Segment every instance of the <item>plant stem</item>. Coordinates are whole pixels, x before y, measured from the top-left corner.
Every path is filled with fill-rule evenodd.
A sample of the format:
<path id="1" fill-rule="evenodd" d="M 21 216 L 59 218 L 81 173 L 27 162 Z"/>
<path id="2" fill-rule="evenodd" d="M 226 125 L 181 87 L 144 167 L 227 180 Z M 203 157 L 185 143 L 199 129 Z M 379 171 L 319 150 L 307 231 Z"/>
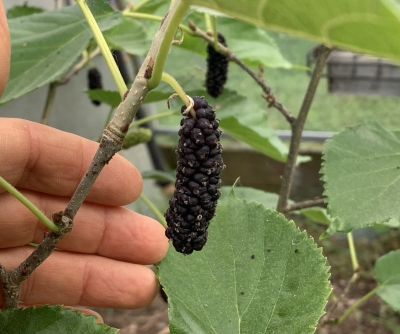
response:
<path id="1" fill-rule="evenodd" d="M 359 268 L 359 264 L 357 258 L 356 250 L 355 249 L 353 236 L 351 231 L 347 235 L 348 240 L 349 248 L 352 264 L 353 270 L 354 272 L 358 272 Z"/>
<path id="2" fill-rule="evenodd" d="M 340 318 L 335 321 L 335 324 L 341 324 L 353 311 L 359 307 L 367 300 L 376 293 L 377 289 L 376 287 L 375 289 L 374 289 L 355 302 Z"/>
<path id="3" fill-rule="evenodd" d="M 210 14 L 206 13 L 204 14 L 206 29 L 207 32 L 211 32 L 213 31 L 212 27 L 212 23 Z"/>
<path id="4" fill-rule="evenodd" d="M 189 2 L 181 0 L 176 0 L 169 11 L 164 18 L 160 26 L 166 25 L 164 32 L 164 38 L 162 39 L 157 53 L 155 59 L 153 59 L 154 65 L 151 76 L 148 81 L 147 89 L 151 90 L 158 86 L 161 79 L 167 55 L 169 52 L 171 45 L 178 27 L 189 6 Z M 173 12 L 173 16 L 168 21 L 168 16 L 172 15 Z"/>
<path id="5" fill-rule="evenodd" d="M 190 102 L 186 94 L 182 88 L 176 80 L 176 79 L 167 73 L 163 71 L 162 75 L 161 80 L 167 83 L 171 86 L 181 99 L 186 106 L 190 105 Z"/>
<path id="6" fill-rule="evenodd" d="M 283 176 L 282 181 L 277 208 L 277 211 L 284 212 L 287 206 L 293 180 L 296 165 L 296 161 L 298 153 L 303 129 L 308 112 L 312 103 L 313 99 L 327 59 L 331 51 L 331 49 L 321 45 L 317 61 L 307 90 L 296 121 L 292 123 L 292 134 L 288 156 Z"/>
<path id="7" fill-rule="evenodd" d="M 100 48 L 96 47 L 89 55 L 88 57 L 85 57 L 83 52 L 83 56 L 81 60 L 73 66 L 71 70 L 60 79 L 57 83 L 59 85 L 63 85 L 69 82 L 73 75 L 74 75 L 80 71 L 88 62 L 100 53 Z"/>
<path id="8" fill-rule="evenodd" d="M 48 125 L 49 120 L 52 108 L 54 104 L 55 94 L 57 86 L 57 82 L 53 82 L 49 84 L 49 87 L 45 105 L 42 115 L 42 124 Z"/>
<path id="9" fill-rule="evenodd" d="M 290 111 L 281 104 L 277 98 L 273 95 L 270 87 L 265 84 L 264 80 L 255 73 L 235 55 L 232 51 L 223 45 L 219 43 L 218 46 L 219 52 L 227 57 L 231 61 L 235 63 L 239 66 L 258 84 L 265 94 L 266 95 L 262 95 L 269 104 L 268 107 L 273 107 L 279 111 L 284 116 L 288 123 L 293 124 L 296 119 Z M 203 39 L 210 44 L 214 46 L 214 37 L 208 36 L 205 32 L 198 28 L 196 26 L 193 22 L 189 20 L 189 28 L 193 31 L 194 35 Z"/>
<path id="10" fill-rule="evenodd" d="M 2 187 L 13 196 L 17 199 L 35 215 L 43 224 L 51 230 L 55 232 L 59 230 L 57 226 L 48 218 L 31 202 L 15 188 L 3 178 L 0 175 L 0 186 Z"/>
<path id="11" fill-rule="evenodd" d="M 153 203 L 153 202 L 142 193 L 140 196 L 140 198 L 149 208 L 156 216 L 161 224 L 166 228 L 167 228 L 167 224 L 165 219 L 163 215 Z"/>
<path id="12" fill-rule="evenodd" d="M 320 206 L 324 204 L 325 200 L 325 198 L 319 198 L 317 199 L 307 200 L 296 203 L 290 204 L 286 207 L 285 213 L 287 212 L 294 211 L 302 209 L 316 206 Z"/>
<path id="13" fill-rule="evenodd" d="M 149 14 L 133 12 L 126 11 L 122 14 L 126 17 L 133 18 L 146 19 L 148 20 L 161 22 L 164 18 L 163 17 Z M 193 32 L 191 31 L 189 27 L 182 24 L 179 24 L 179 28 L 180 28 L 186 33 L 192 36 L 194 36 Z"/>
<path id="14" fill-rule="evenodd" d="M 99 47 L 109 69 L 117 87 L 122 98 L 127 90 L 127 88 L 121 74 L 115 61 L 106 42 L 102 33 L 87 4 L 85 0 L 75 0 L 80 7 L 84 15 L 96 41 Z"/>
<path id="15" fill-rule="evenodd" d="M 169 116 L 177 113 L 177 112 L 173 110 L 170 110 L 168 111 L 145 117 L 136 121 L 132 122 L 130 126 L 130 129 L 137 126 L 141 125 L 160 118 Z"/>

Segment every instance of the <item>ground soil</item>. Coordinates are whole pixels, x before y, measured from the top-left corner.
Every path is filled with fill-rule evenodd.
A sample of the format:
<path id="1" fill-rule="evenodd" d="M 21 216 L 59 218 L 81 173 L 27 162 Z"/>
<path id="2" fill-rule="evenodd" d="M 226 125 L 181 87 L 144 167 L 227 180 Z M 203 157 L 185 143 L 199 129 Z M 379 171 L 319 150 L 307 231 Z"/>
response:
<path id="1" fill-rule="evenodd" d="M 390 250 L 399 249 L 400 233 L 395 231 L 355 238 L 355 244 L 361 269 L 358 280 L 351 286 L 347 294 L 341 298 L 352 276 L 353 272 L 348 250 L 347 239 L 342 235 L 333 236 L 327 240 L 319 241 L 318 238 L 325 228 L 316 224 L 312 224 L 302 217 L 292 216 L 300 228 L 305 229 L 318 243 L 322 247 L 331 267 L 331 278 L 333 294 L 326 307 L 327 315 L 321 318 L 316 333 L 321 334 L 381 334 L 400 333 L 400 315 L 392 310 L 385 302 L 375 295 L 369 299 L 339 325 L 330 324 L 329 320 L 337 319 L 352 305 L 376 286 L 372 270 L 375 260 Z M 113 327 L 120 328 L 120 334 L 169 334 L 168 325 L 167 304 L 159 294 L 151 304 L 144 308 L 137 310 L 94 309 L 103 316 L 105 323 Z M 333 305 L 334 309 L 329 312 Z"/>

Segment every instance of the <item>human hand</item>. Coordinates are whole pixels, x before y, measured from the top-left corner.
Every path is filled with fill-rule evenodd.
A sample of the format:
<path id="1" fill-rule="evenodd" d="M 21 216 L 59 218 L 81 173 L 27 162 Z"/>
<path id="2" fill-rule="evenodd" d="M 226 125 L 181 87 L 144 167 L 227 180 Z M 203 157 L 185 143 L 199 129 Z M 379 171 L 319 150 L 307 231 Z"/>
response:
<path id="1" fill-rule="evenodd" d="M 144 265 L 158 262 L 166 253 L 168 246 L 163 227 L 154 220 L 131 211 L 121 206 L 136 200 L 142 189 L 141 176 L 134 166 L 119 155 L 115 155 L 96 180 L 86 200 L 75 217 L 73 231 L 59 243 L 55 252 L 23 283 L 20 298 L 22 305 L 57 304 L 123 308 L 134 308 L 144 306 L 152 300 L 157 291 L 157 283 L 154 273 Z M 0 175 L 13 185 L 49 217 L 55 212 L 63 210 L 85 172 L 97 148 L 98 143 L 42 125 L 23 120 L 0 118 Z M 27 243 L 41 243 L 47 230 L 30 211 L 0 187 L 0 263 L 8 270 L 15 268 L 33 251 Z M 3 90 L 8 76 L 10 47 L 4 10 L 0 0 L 0 94 Z M 0 290 L 0 309 L 4 307 L 2 294 Z"/>

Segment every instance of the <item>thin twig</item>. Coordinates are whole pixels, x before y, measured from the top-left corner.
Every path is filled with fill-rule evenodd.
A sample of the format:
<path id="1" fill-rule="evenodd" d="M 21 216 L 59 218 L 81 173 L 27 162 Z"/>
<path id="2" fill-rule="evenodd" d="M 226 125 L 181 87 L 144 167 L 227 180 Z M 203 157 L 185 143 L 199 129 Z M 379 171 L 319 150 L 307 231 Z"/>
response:
<path id="1" fill-rule="evenodd" d="M 219 52 L 227 57 L 231 61 L 235 63 L 242 68 L 245 72 L 249 74 L 252 79 L 260 86 L 264 93 L 262 96 L 268 103 L 268 107 L 273 107 L 281 112 L 281 113 L 290 124 L 293 124 L 296 120 L 295 116 L 286 108 L 284 107 L 272 93 L 271 88 L 267 86 L 263 79 L 259 75 L 254 72 L 245 64 L 229 49 L 220 43 L 219 44 Z M 193 22 L 189 20 L 189 26 L 195 35 L 203 39 L 207 42 L 212 45 L 214 44 L 214 38 L 210 36 L 205 32 L 196 27 L 196 26 Z"/>
<path id="2" fill-rule="evenodd" d="M 296 121 L 292 125 L 292 134 L 288 157 L 282 179 L 282 183 L 277 207 L 277 211 L 284 212 L 287 206 L 293 180 L 301 138 L 302 133 L 306 118 L 312 102 L 327 59 L 332 49 L 326 47 L 321 45 L 318 58 L 307 90 Z"/>
<path id="3" fill-rule="evenodd" d="M 50 117 L 50 116 L 54 103 L 57 84 L 56 82 L 49 83 L 49 87 L 45 105 L 42 115 L 42 124 L 48 125 Z"/>
<path id="4" fill-rule="evenodd" d="M 68 83 L 74 75 L 78 73 L 87 63 L 89 60 L 100 54 L 100 49 L 101 48 L 97 47 L 90 53 L 88 58 L 83 58 L 71 68 L 69 72 L 67 73 L 59 80 L 57 82 L 58 85 L 63 85 Z"/>
<path id="5" fill-rule="evenodd" d="M 54 222 L 60 230 L 56 232 L 49 232 L 44 239 L 34 250 L 27 259 L 22 262 L 18 267 L 10 271 L 5 271 L 4 267 L 0 266 L 0 275 L 4 297 L 5 308 L 18 308 L 19 296 L 22 282 L 28 278 L 39 265 L 51 255 L 59 241 L 72 230 L 72 220 L 65 216 L 64 217 L 61 212 L 53 215 L 53 220 Z"/>
<path id="6" fill-rule="evenodd" d="M 325 198 L 317 198 L 319 199 L 306 200 L 288 205 L 284 211 L 285 213 L 311 207 L 324 205 Z"/>

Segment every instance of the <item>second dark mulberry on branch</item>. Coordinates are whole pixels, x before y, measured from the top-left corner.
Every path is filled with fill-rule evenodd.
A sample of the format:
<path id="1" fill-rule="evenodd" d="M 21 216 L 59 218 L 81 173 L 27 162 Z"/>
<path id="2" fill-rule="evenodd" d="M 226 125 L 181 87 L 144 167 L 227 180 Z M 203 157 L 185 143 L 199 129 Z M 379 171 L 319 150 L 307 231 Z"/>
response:
<path id="1" fill-rule="evenodd" d="M 224 84 L 226 83 L 228 70 L 228 61 L 227 57 L 216 51 L 212 45 L 208 44 L 207 47 L 207 63 L 206 84 L 206 88 L 208 93 L 213 97 L 217 97 L 222 94 Z M 218 33 L 218 42 L 226 47 L 227 45 L 224 36 L 220 33 Z"/>

